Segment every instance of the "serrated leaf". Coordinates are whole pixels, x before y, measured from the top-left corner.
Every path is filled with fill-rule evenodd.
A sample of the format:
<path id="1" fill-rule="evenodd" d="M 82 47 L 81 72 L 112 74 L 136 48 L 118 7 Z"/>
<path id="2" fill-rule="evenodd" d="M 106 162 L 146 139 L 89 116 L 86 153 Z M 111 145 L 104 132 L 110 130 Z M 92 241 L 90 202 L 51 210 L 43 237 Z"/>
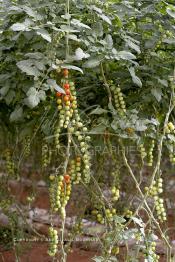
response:
<path id="1" fill-rule="evenodd" d="M 38 61 L 35 61 L 34 64 L 36 67 L 37 68 L 42 71 L 45 70 L 45 66 L 42 62 Z"/>
<path id="2" fill-rule="evenodd" d="M 131 75 L 132 79 L 132 80 L 134 83 L 135 84 L 140 87 L 142 87 L 142 83 L 139 77 L 136 76 L 135 72 L 135 68 L 133 67 L 132 67 L 128 68 L 128 69 Z"/>
<path id="3" fill-rule="evenodd" d="M 40 90 L 38 94 L 39 98 L 41 101 L 45 101 L 46 97 L 46 95 L 45 91 L 41 90 Z"/>
<path id="4" fill-rule="evenodd" d="M 103 124 L 99 124 L 99 125 L 91 129 L 89 133 L 92 134 L 100 134 L 104 133 L 105 129 L 106 131 L 106 126 Z"/>
<path id="5" fill-rule="evenodd" d="M 82 28 L 91 29 L 89 26 L 83 23 L 76 19 L 72 19 L 71 24 L 75 26 L 81 27 Z"/>
<path id="6" fill-rule="evenodd" d="M 47 30 L 43 29 L 40 29 L 36 30 L 37 35 L 40 35 L 41 37 L 49 42 L 51 42 L 51 37 Z"/>
<path id="7" fill-rule="evenodd" d="M 120 51 L 119 53 L 118 51 L 118 56 L 123 59 L 125 60 L 129 60 L 136 59 L 136 56 L 130 52 L 126 51 Z"/>
<path id="8" fill-rule="evenodd" d="M 8 105 L 12 102 L 15 96 L 15 91 L 13 90 L 9 90 L 9 91 L 5 97 L 6 98 L 4 98 L 7 104 Z"/>
<path id="9" fill-rule="evenodd" d="M 17 107 L 19 108 L 15 108 L 15 109 L 10 115 L 10 122 L 13 122 L 21 120 L 21 119 L 23 115 L 23 108 L 21 107 Z"/>
<path id="10" fill-rule="evenodd" d="M 115 215 L 116 216 L 113 216 L 114 221 L 119 224 L 125 223 L 126 221 L 123 217 Z"/>
<path id="11" fill-rule="evenodd" d="M 39 60 L 44 58 L 44 57 L 43 53 L 37 52 L 33 52 L 35 53 L 29 53 L 25 54 L 25 57 L 27 57 L 31 59 L 35 59 Z"/>
<path id="12" fill-rule="evenodd" d="M 126 42 L 128 46 L 134 50 L 139 54 L 141 53 L 140 47 L 130 40 L 128 38 Z"/>
<path id="13" fill-rule="evenodd" d="M 65 93 L 64 89 L 59 86 L 56 82 L 56 81 L 52 79 L 48 79 L 47 82 L 50 87 L 61 93 L 65 94 Z"/>
<path id="14" fill-rule="evenodd" d="M 155 97 L 158 102 L 160 102 L 162 97 L 162 90 L 159 88 L 155 88 L 151 89 L 151 92 L 154 97 Z"/>
<path id="15" fill-rule="evenodd" d="M 163 86 L 168 87 L 168 81 L 163 79 L 158 78 L 158 82 L 162 84 Z"/>
<path id="16" fill-rule="evenodd" d="M 98 22 L 94 24 L 92 30 L 93 28 L 92 35 L 99 37 L 102 37 L 103 35 L 103 27 L 102 22 Z M 91 36 L 91 40 L 93 40 L 91 42 L 95 41 L 94 40 Z"/>
<path id="17" fill-rule="evenodd" d="M 69 33 L 68 38 L 74 41 L 80 42 L 80 39 L 77 38 L 77 35 L 73 34 L 70 34 Z"/>
<path id="18" fill-rule="evenodd" d="M 113 45 L 113 40 L 111 35 L 109 34 L 107 34 L 105 38 L 106 43 L 108 48 L 111 49 L 112 49 Z"/>
<path id="19" fill-rule="evenodd" d="M 108 111 L 103 109 L 99 107 L 90 112 L 90 116 L 91 114 L 95 114 L 99 115 L 104 113 L 108 113 L 106 112 Z"/>
<path id="20" fill-rule="evenodd" d="M 10 28 L 14 31 L 25 31 L 26 29 L 26 25 L 23 23 L 17 23 L 13 24 Z"/>
<path id="21" fill-rule="evenodd" d="M 38 20 L 41 20 L 42 18 L 42 16 L 36 13 L 38 12 L 35 11 L 31 8 L 27 6 L 24 6 L 23 9 L 28 15 Z"/>
<path id="22" fill-rule="evenodd" d="M 66 68 L 72 70 L 70 69 L 81 72 L 83 75 L 83 70 L 80 68 L 79 67 L 67 64 L 63 64 L 62 66 L 61 64 L 61 68 Z"/>
<path id="23" fill-rule="evenodd" d="M 135 130 L 138 131 L 142 132 L 146 130 L 147 128 L 147 127 L 144 120 L 137 120 L 135 124 Z"/>
<path id="24" fill-rule="evenodd" d="M 83 66 L 87 68 L 94 68 L 100 65 L 100 62 L 103 60 L 100 58 L 93 58 L 89 59 L 87 62 L 85 62 Z"/>
<path id="25" fill-rule="evenodd" d="M 84 58 L 88 58 L 90 55 L 84 52 L 81 48 L 77 48 L 75 52 L 75 56 L 76 60 L 82 60 Z"/>
<path id="26" fill-rule="evenodd" d="M 38 91 L 37 91 L 35 87 L 31 87 L 27 92 L 26 95 L 28 96 L 37 94 Z"/>
<path id="27" fill-rule="evenodd" d="M 10 86 L 5 86 L 0 89 L 0 94 L 3 96 L 5 96 L 9 90 Z"/>
<path id="28" fill-rule="evenodd" d="M 29 95 L 25 100 L 24 98 L 24 102 L 30 109 L 31 107 L 31 109 L 35 107 L 39 104 L 40 100 L 38 93 L 33 94 Z"/>
<path id="29" fill-rule="evenodd" d="M 102 20 L 106 22 L 110 25 L 112 25 L 112 23 L 109 17 L 103 14 L 99 14 L 99 15 L 102 19 Z"/>
<path id="30" fill-rule="evenodd" d="M 97 262 L 103 262 L 104 261 L 103 257 L 95 257 L 91 259 L 94 261 Z"/>
<path id="31" fill-rule="evenodd" d="M 39 76 L 40 74 L 39 70 L 35 67 L 33 65 L 33 61 L 29 60 L 23 60 L 19 62 L 18 61 L 17 65 L 19 69 L 23 72 L 24 72 L 28 75 L 33 76 Z"/>

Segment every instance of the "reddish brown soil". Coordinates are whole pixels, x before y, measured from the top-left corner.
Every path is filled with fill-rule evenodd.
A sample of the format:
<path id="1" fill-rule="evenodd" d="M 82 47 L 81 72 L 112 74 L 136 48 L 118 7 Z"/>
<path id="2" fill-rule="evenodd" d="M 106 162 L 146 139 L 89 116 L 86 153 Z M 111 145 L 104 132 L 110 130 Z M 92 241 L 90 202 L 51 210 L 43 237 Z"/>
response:
<path id="1" fill-rule="evenodd" d="M 52 258 L 50 258 L 47 254 L 47 244 L 40 244 L 36 243 L 38 244 L 33 244 L 32 247 L 28 248 L 23 254 L 19 256 L 20 260 L 20 262 L 52 262 Z M 94 252 L 90 251 L 86 251 L 78 249 L 75 249 L 69 254 L 67 262 L 87 262 L 92 261 L 91 258 L 92 258 L 97 254 Z M 0 253 L 0 262 L 15 262 L 15 257 L 14 252 L 10 251 L 5 251 Z"/>

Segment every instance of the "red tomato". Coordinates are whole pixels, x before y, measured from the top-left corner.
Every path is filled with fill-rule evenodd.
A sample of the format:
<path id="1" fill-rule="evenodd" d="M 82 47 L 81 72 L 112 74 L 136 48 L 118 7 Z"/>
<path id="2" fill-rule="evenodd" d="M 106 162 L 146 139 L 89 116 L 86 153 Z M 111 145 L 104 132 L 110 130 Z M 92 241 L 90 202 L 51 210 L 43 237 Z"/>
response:
<path id="1" fill-rule="evenodd" d="M 65 85 L 64 83 L 64 88 L 67 89 L 71 88 L 70 87 L 70 86 L 67 82 Z"/>

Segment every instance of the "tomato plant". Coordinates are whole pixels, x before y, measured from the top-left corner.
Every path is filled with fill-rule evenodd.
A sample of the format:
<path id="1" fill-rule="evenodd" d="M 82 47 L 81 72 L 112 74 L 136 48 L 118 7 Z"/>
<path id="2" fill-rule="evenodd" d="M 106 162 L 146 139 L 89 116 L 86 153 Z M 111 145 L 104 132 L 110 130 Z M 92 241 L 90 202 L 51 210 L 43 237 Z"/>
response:
<path id="1" fill-rule="evenodd" d="M 87 200 L 83 213 L 77 220 L 83 217 L 102 224 L 105 229 L 105 237 L 102 242 L 102 257 L 94 258 L 95 261 L 117 261 L 121 241 L 128 240 L 134 236 L 138 250 L 143 254 L 145 261 L 159 261 L 155 246 L 155 235 L 159 235 L 167 248 L 166 261 L 172 261 L 172 248 L 166 227 L 168 217 L 165 200 L 167 180 L 164 174 L 168 165 L 168 170 L 174 169 L 175 159 L 175 65 L 174 61 L 175 47 L 175 10 L 174 1 L 148 0 L 135 1 L 69 0 L 63 1 L 37 0 L 1 0 L 0 41 L 1 62 L 0 67 L 0 99 L 1 133 L 2 169 L 5 174 L 1 182 L 1 188 L 7 188 L 10 180 L 21 181 L 27 165 L 32 166 L 30 171 L 37 170 L 45 181 L 50 195 L 50 223 L 49 236 L 51 240 L 48 253 L 54 257 L 60 256 L 63 262 L 67 260 L 67 251 L 65 243 L 65 229 L 68 204 L 77 189 L 86 190 Z M 52 221 L 54 214 L 61 218 L 61 234 L 60 239 Z M 5 198 L 15 201 L 9 190 L 0 196 L 0 204 Z M 1 205 L 9 218 L 11 213 Z M 139 262 L 139 251 L 134 259 Z"/>

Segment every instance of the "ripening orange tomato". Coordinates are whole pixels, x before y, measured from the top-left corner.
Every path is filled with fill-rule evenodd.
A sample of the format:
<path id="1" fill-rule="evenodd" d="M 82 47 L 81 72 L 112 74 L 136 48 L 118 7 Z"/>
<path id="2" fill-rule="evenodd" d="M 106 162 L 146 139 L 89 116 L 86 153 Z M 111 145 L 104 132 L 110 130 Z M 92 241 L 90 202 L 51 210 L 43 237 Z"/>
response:
<path id="1" fill-rule="evenodd" d="M 66 91 L 66 95 L 70 95 L 70 90 L 67 89 Z"/>
<path id="2" fill-rule="evenodd" d="M 63 74 L 66 78 L 67 77 L 69 73 L 68 69 L 64 68 L 66 69 L 63 69 Z"/>
<path id="3" fill-rule="evenodd" d="M 66 184 L 70 183 L 70 176 L 68 175 L 64 175 L 64 180 L 66 183 Z"/>
<path id="4" fill-rule="evenodd" d="M 56 92 L 56 97 L 61 97 L 62 95 L 62 93 L 58 92 Z"/>
<path id="5" fill-rule="evenodd" d="M 81 157 L 77 157 L 76 160 L 77 162 L 81 162 Z"/>
<path id="6" fill-rule="evenodd" d="M 70 97 L 66 95 L 65 97 L 64 95 L 64 100 L 65 102 L 70 101 Z"/>

